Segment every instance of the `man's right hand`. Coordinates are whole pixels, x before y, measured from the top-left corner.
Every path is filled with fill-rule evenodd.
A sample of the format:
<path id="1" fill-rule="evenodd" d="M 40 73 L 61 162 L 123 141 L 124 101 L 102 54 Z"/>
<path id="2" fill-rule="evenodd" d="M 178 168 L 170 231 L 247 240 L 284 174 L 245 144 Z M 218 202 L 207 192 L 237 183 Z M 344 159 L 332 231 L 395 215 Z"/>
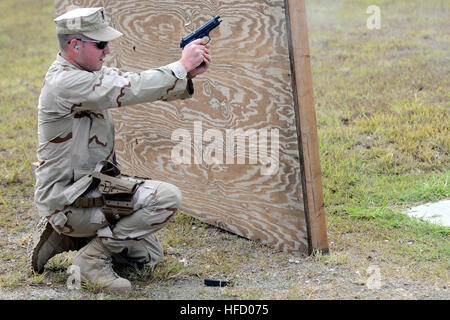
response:
<path id="1" fill-rule="evenodd" d="M 180 60 L 181 64 L 185 67 L 187 73 L 197 68 L 205 59 L 209 62 L 211 59 L 209 53 L 209 46 L 204 45 L 203 39 L 197 39 L 185 46 L 182 52 L 182 56 Z"/>

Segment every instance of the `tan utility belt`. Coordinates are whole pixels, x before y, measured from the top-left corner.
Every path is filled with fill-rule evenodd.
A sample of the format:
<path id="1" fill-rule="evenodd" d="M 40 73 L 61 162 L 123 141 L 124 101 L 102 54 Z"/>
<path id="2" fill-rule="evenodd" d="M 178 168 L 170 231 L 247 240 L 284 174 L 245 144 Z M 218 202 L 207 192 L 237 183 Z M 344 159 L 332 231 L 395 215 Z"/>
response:
<path id="1" fill-rule="evenodd" d="M 90 198 L 80 197 L 75 200 L 75 201 L 71 206 L 75 208 L 86 208 L 99 207 L 103 206 L 104 202 L 103 197 Z"/>
<path id="2" fill-rule="evenodd" d="M 121 217 L 130 215 L 133 211 L 133 196 L 138 186 L 145 181 L 136 182 L 123 179 L 109 175 L 110 174 L 120 175 L 120 171 L 111 162 L 103 161 L 97 165 L 95 171 L 90 175 L 99 181 L 98 189 L 102 196 L 103 197 L 91 198 L 80 197 L 71 205 L 76 208 L 82 208 L 101 207 L 104 214 L 109 223 L 113 224 L 117 222 Z M 101 173 L 103 172 L 108 173 L 108 174 Z"/>

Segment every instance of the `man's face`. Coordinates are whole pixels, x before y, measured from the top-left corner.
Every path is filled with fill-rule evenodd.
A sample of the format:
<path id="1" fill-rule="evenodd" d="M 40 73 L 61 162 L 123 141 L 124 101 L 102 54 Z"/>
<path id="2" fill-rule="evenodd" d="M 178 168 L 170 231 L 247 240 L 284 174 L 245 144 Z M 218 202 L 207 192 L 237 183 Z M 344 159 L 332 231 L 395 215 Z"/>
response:
<path id="1" fill-rule="evenodd" d="M 75 62 L 86 71 L 97 71 L 101 69 L 105 59 L 106 55 L 110 53 L 108 44 L 104 49 L 100 49 L 97 47 L 97 43 L 93 42 L 89 42 L 83 41 L 78 40 L 78 50 L 79 52 L 75 59 Z M 93 40 L 86 37 L 85 39 Z"/>

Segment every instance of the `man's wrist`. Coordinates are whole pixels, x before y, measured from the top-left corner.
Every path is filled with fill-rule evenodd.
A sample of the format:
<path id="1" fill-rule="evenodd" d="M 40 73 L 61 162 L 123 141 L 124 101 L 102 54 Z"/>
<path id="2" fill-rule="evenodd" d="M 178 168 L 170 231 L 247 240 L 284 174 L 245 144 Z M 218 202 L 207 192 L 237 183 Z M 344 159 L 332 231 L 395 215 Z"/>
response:
<path id="1" fill-rule="evenodd" d="M 189 72 L 187 72 L 187 74 L 186 78 L 189 80 L 190 80 L 196 77 L 197 76 L 193 75 Z"/>

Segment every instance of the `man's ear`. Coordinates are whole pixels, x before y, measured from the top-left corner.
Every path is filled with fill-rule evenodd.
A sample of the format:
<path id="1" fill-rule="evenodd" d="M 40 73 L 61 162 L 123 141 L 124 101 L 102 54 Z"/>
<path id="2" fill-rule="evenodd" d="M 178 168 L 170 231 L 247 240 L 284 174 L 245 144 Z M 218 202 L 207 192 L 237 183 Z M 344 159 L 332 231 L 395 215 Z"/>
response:
<path id="1" fill-rule="evenodd" d="M 72 46 L 72 43 L 73 45 L 73 47 L 76 51 L 77 49 L 78 51 L 79 47 L 76 39 L 72 39 L 69 43 L 69 47 Z M 73 44 L 74 41 L 76 43 L 74 44 Z"/>

